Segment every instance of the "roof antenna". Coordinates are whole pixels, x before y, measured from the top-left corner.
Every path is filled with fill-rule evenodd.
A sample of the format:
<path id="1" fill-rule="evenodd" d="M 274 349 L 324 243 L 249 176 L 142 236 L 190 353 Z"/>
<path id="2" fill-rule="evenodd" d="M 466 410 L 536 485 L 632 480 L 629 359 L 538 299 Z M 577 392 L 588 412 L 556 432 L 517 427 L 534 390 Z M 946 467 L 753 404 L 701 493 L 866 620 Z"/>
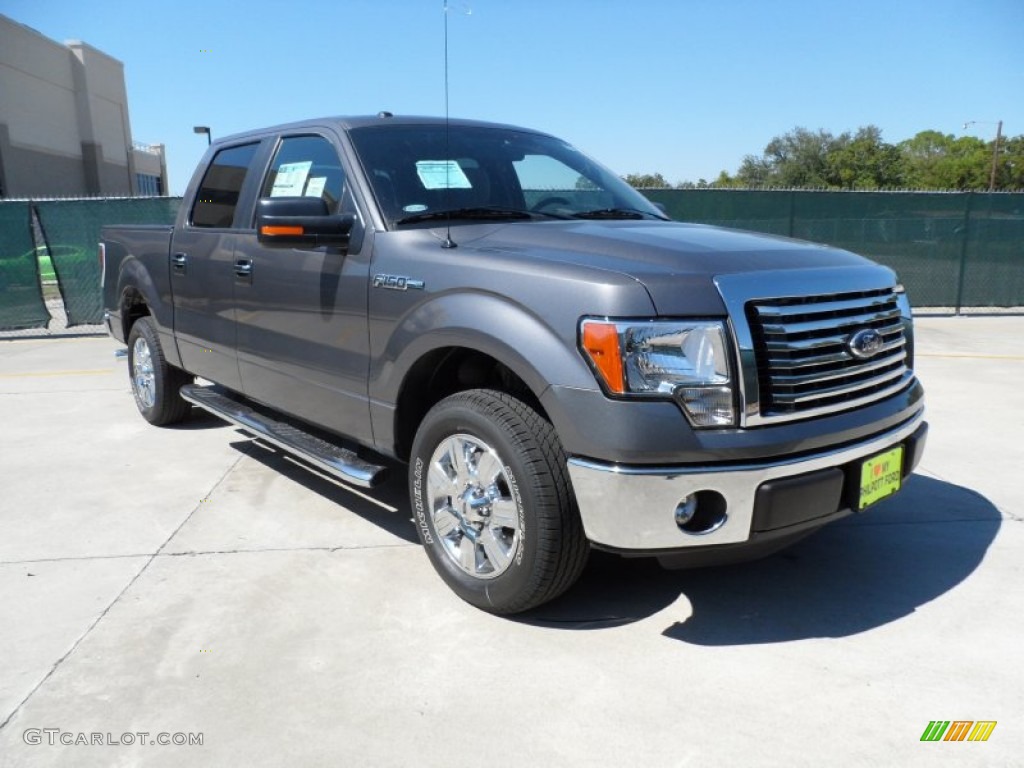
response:
<path id="1" fill-rule="evenodd" d="M 448 66 L 449 62 L 448 47 L 448 0 L 444 0 L 443 8 L 444 18 L 444 96 L 445 118 L 445 206 L 447 210 L 446 231 L 445 239 L 441 242 L 441 247 L 447 249 L 456 248 L 457 244 L 452 240 L 451 233 L 450 170 L 451 170 L 450 147 L 449 102 L 449 83 Z"/>

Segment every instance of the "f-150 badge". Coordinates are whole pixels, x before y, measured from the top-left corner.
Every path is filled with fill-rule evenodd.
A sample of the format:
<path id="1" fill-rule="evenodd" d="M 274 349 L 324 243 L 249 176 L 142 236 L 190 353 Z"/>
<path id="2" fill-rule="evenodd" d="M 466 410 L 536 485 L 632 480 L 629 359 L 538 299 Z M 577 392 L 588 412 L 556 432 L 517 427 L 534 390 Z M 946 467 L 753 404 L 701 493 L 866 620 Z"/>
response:
<path id="1" fill-rule="evenodd" d="M 376 274 L 373 278 L 373 287 L 402 291 L 413 289 L 418 290 L 423 290 L 425 286 L 424 281 L 402 276 L 382 274 Z"/>

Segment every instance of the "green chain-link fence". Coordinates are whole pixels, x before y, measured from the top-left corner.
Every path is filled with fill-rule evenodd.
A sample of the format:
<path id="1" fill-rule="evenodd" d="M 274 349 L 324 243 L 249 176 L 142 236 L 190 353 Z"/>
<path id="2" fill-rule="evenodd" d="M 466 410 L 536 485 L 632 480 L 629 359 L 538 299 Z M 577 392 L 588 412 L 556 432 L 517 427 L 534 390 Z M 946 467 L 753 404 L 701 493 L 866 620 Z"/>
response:
<path id="1" fill-rule="evenodd" d="M 1024 193 L 839 192 L 701 189 L 687 190 L 646 190 L 642 192 L 653 201 L 661 203 L 674 219 L 784 235 L 837 246 L 866 256 L 896 269 L 915 307 L 1024 307 Z"/>
<path id="2" fill-rule="evenodd" d="M 30 203 L 24 202 L 10 202 L 0 205 L 0 330 L 19 330 L 46 327 L 50 317 L 44 303 L 41 291 L 38 256 L 32 235 Z"/>
<path id="3" fill-rule="evenodd" d="M 138 198 L 134 199 L 111 199 L 50 201 L 34 203 L 44 240 L 51 259 L 67 317 L 67 326 L 102 323 L 102 298 L 100 286 L 100 270 L 97 251 L 101 228 L 108 224 L 172 224 L 180 203 L 180 198 Z"/>
<path id="4" fill-rule="evenodd" d="M 102 320 L 102 297 L 100 293 L 100 271 L 97 248 L 101 228 L 108 224 L 172 224 L 181 202 L 180 198 L 136 198 L 41 201 L 0 201 L 0 332 L 47 328 L 52 318 L 44 294 L 59 295 L 63 312 L 55 311 L 53 315 L 66 317 L 66 327 L 99 324 Z"/>
<path id="5" fill-rule="evenodd" d="M 663 206 L 674 219 L 790 236 L 850 249 L 890 266 L 898 272 L 916 307 L 1024 307 L 1024 194 L 849 192 L 648 189 L 643 193 Z M 173 224 L 181 198 L 142 198 L 104 200 L 0 201 L 0 330 L 44 328 L 51 319 L 43 301 L 40 278 L 46 279 L 51 270 L 39 266 L 48 259 L 64 305 L 68 326 L 101 323 L 102 311 L 96 243 L 105 224 Z M 31 219 L 33 206 L 41 228 L 42 242 L 34 240 Z"/>

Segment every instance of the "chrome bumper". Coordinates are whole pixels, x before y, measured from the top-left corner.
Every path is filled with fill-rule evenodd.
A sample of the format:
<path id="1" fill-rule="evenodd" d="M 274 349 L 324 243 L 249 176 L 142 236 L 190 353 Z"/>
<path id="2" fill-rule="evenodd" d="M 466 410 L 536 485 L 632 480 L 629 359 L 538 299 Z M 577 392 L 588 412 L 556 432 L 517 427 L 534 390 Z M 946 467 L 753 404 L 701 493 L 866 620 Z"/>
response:
<path id="1" fill-rule="evenodd" d="M 899 427 L 855 445 L 798 458 L 719 468 L 711 466 L 651 467 L 612 465 L 576 458 L 569 459 L 568 466 L 587 538 L 593 543 L 620 550 L 668 550 L 745 542 L 750 539 L 756 491 L 765 482 L 844 465 L 874 455 L 909 438 L 923 423 L 923 410 Z M 686 533 L 676 524 L 674 510 L 683 499 L 699 491 L 713 491 L 725 498 L 727 506 L 725 523 L 704 534 Z"/>

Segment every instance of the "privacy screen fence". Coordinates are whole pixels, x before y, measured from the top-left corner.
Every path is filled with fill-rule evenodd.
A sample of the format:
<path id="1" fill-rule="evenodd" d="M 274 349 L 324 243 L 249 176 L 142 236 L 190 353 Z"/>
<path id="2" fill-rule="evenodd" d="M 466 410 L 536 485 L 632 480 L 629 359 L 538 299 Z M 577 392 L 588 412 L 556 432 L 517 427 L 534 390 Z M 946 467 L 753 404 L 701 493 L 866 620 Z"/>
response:
<path id="1" fill-rule="evenodd" d="M 674 219 L 790 236 L 850 249 L 896 269 L 916 307 L 955 308 L 1024 307 L 1024 193 L 942 193 L 850 192 L 644 189 L 643 193 L 663 206 Z M 44 291 L 61 295 L 68 326 L 97 324 L 103 321 L 97 244 L 101 227 L 107 224 L 172 224 L 181 198 L 138 198 L 43 201 L 0 201 L 0 330 L 45 328 L 51 319 L 44 300 Z"/>
<path id="2" fill-rule="evenodd" d="M 671 218 L 793 237 L 848 249 L 895 269 L 915 307 L 973 308 L 996 307 L 1024 307 L 1024 193 L 853 192 L 642 189 L 650 200 L 663 204 Z"/>
<path id="3" fill-rule="evenodd" d="M 102 323 L 102 302 L 97 244 L 101 228 L 108 224 L 173 224 L 181 198 L 121 198 L 102 199 L 37 201 L 0 201 L 0 331 L 39 328 L 46 328 L 51 318 L 42 295 L 59 292 L 69 327 Z"/>

